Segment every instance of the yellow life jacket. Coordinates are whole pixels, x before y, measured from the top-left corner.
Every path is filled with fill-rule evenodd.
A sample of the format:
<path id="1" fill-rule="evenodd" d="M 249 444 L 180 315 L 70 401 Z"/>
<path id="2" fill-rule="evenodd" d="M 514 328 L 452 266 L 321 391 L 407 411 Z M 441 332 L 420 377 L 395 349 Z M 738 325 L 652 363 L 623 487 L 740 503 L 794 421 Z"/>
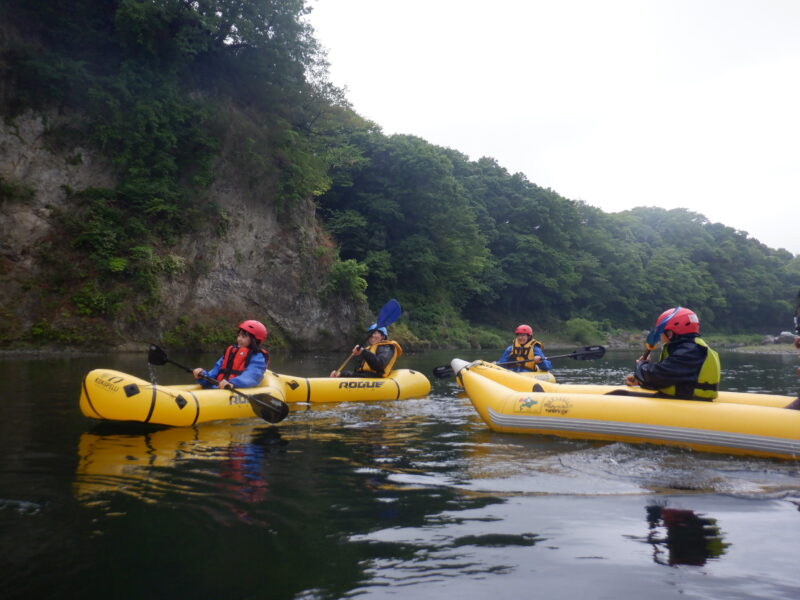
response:
<path id="1" fill-rule="evenodd" d="M 535 339 L 531 338 L 526 344 L 519 344 L 516 338 L 514 341 L 508 358 L 512 361 L 516 361 L 521 364 L 515 365 L 532 371 L 539 371 L 538 364 L 534 361 L 535 356 L 533 347 L 538 346 L 543 352 L 543 344 Z"/>
<path id="2" fill-rule="evenodd" d="M 377 350 L 379 346 L 390 345 L 394 347 L 395 351 L 393 355 L 382 372 L 378 372 L 372 369 L 368 363 L 364 360 L 359 369 L 361 372 L 377 373 L 382 377 L 387 377 L 391 372 L 396 361 L 403 353 L 401 346 L 393 340 L 385 340 L 364 348 L 377 355 Z"/>
<path id="3" fill-rule="evenodd" d="M 701 346 L 706 347 L 708 351 L 707 356 L 702 366 L 698 375 L 698 380 L 694 387 L 692 394 L 693 398 L 703 400 L 714 400 L 718 395 L 718 387 L 721 377 L 721 367 L 718 353 L 709 347 L 706 342 L 699 337 L 695 337 L 694 342 Z M 660 392 L 666 395 L 675 396 L 677 393 L 676 386 L 673 385 L 666 388 L 659 389 Z M 669 354 L 665 344 L 661 351 L 660 360 L 664 360 Z"/>

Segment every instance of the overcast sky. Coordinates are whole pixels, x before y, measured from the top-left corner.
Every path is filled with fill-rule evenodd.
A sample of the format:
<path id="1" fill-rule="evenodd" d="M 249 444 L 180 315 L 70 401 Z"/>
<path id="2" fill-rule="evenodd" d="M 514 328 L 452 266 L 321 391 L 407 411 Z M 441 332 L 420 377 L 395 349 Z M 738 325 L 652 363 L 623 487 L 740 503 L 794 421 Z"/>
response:
<path id="1" fill-rule="evenodd" d="M 459 150 L 474 160 L 488 155 L 512 173 L 521 172 L 534 183 L 612 213 L 638 206 L 683 207 L 747 233 L 769 246 L 800 252 L 800 0 L 312 0 L 310 21 L 329 56 L 331 81 L 345 89 L 355 111 L 380 125 L 385 133 L 414 134 L 432 143 Z"/>

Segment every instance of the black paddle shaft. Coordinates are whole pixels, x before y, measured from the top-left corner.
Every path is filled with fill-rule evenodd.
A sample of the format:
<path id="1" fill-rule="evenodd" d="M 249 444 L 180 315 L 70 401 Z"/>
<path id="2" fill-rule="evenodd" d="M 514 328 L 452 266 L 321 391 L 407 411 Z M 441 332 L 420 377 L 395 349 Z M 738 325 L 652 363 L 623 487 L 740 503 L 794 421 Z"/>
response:
<path id="1" fill-rule="evenodd" d="M 588 346 L 574 351 L 568 354 L 558 355 L 547 357 L 548 360 L 563 358 L 571 358 L 577 360 L 589 360 L 601 358 L 605 353 L 605 346 Z M 448 365 L 441 365 L 433 368 L 433 375 L 438 378 L 446 378 L 453 377 L 455 374 L 452 368 Z M 520 361 L 496 363 L 494 364 L 501 366 L 519 364 Z"/>
<path id="2" fill-rule="evenodd" d="M 281 400 L 265 393 L 253 395 L 249 395 L 242 392 L 237 388 L 230 386 L 230 390 L 241 397 L 245 398 L 250 404 L 254 412 L 261 418 L 270 423 L 276 423 L 281 421 L 288 416 L 289 410 L 288 405 Z M 189 373 L 193 373 L 192 369 L 175 361 L 169 359 L 165 351 L 157 345 L 151 344 L 148 350 L 148 363 L 158 366 L 170 363 L 180 368 Z M 218 384 L 218 381 L 206 375 L 200 375 L 207 382 Z"/>
<path id="3" fill-rule="evenodd" d="M 605 346 L 588 346 L 566 354 L 544 357 L 548 360 L 551 360 L 563 358 L 571 358 L 577 360 L 591 360 L 601 358 L 605 353 Z M 522 362 L 531 362 L 529 361 L 508 361 L 510 362 L 494 363 L 499 366 L 514 365 Z"/>

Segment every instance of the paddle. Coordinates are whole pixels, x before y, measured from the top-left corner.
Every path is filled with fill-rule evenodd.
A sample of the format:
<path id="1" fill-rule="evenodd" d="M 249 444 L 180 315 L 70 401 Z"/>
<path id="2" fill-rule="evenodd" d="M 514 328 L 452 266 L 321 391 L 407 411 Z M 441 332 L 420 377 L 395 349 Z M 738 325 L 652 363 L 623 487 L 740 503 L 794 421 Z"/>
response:
<path id="1" fill-rule="evenodd" d="M 233 387 L 229 387 L 232 391 L 249 402 L 254 412 L 263 419 L 270 423 L 277 423 L 285 419 L 289 412 L 289 407 L 285 402 L 266 393 L 251 395 L 246 394 Z M 148 352 L 148 363 L 159 366 L 170 363 L 180 368 L 189 373 L 193 373 L 192 369 L 168 358 L 166 352 L 161 348 L 154 344 L 150 344 Z M 201 375 L 202 379 L 215 384 L 219 383 L 218 381 L 205 375 Z"/>
<path id="2" fill-rule="evenodd" d="M 678 306 L 652 330 L 649 332 L 645 342 L 645 350 L 642 355 L 637 361 L 638 362 L 647 360 L 651 352 L 657 347 L 660 342 L 661 334 L 664 333 L 667 322 L 671 320 L 681 309 L 681 306 Z"/>
<path id="3" fill-rule="evenodd" d="M 601 358 L 605 353 L 605 346 L 586 346 L 567 354 L 551 356 L 547 357 L 548 361 L 561 358 L 571 358 L 577 360 L 591 360 Z M 452 368 L 448 365 L 442 365 L 433 368 L 433 375 L 438 378 L 446 378 L 453 377 L 455 374 Z M 501 366 L 517 364 L 522 361 L 495 363 L 496 365 Z"/>
<path id="4" fill-rule="evenodd" d="M 660 342 L 661 335 L 664 333 L 667 322 L 671 320 L 678 312 L 682 306 L 678 306 L 652 330 L 648 334 L 645 343 L 645 349 L 640 358 L 636 360 L 636 364 L 648 360 L 650 353 L 656 348 Z M 634 374 L 626 376 L 626 385 L 635 386 L 639 386 Z"/>
<path id="5" fill-rule="evenodd" d="M 399 319 L 402 313 L 402 309 L 399 303 L 396 299 L 390 299 L 381 309 L 376 320 L 376 324 L 375 328 L 387 327 Z M 338 376 L 353 356 L 352 352 L 347 358 L 334 372 Z M 366 343 L 367 339 L 362 346 Z"/>
<path id="6" fill-rule="evenodd" d="M 653 345 L 650 344 L 649 341 L 652 335 L 652 331 L 648 337 L 648 341 L 649 342 L 645 342 L 645 349 L 642 355 L 636 360 L 636 364 L 643 361 L 647 361 L 651 352 L 657 347 L 657 344 Z M 637 386 L 640 384 L 636 381 L 634 373 L 626 376 L 626 385 L 633 386 Z"/>

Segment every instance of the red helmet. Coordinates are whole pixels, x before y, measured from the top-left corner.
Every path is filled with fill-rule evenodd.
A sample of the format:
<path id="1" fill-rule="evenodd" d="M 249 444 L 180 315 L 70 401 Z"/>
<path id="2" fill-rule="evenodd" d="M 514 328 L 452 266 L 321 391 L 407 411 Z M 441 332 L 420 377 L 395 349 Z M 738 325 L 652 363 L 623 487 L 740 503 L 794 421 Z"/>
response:
<path id="1" fill-rule="evenodd" d="M 700 326 L 699 319 L 692 310 L 678 306 L 678 307 L 668 309 L 661 314 L 656 321 L 656 329 L 663 331 L 672 331 L 678 335 L 682 335 L 690 333 L 699 333 Z"/>
<path id="2" fill-rule="evenodd" d="M 239 329 L 243 330 L 252 334 L 257 339 L 259 343 L 263 343 L 268 335 L 267 329 L 261 322 L 254 320 L 247 320 L 239 324 Z"/>
<path id="3" fill-rule="evenodd" d="M 516 328 L 515 333 L 516 334 L 526 334 L 530 336 L 534 335 L 533 334 L 533 330 L 529 325 L 525 324 L 521 324 Z"/>

